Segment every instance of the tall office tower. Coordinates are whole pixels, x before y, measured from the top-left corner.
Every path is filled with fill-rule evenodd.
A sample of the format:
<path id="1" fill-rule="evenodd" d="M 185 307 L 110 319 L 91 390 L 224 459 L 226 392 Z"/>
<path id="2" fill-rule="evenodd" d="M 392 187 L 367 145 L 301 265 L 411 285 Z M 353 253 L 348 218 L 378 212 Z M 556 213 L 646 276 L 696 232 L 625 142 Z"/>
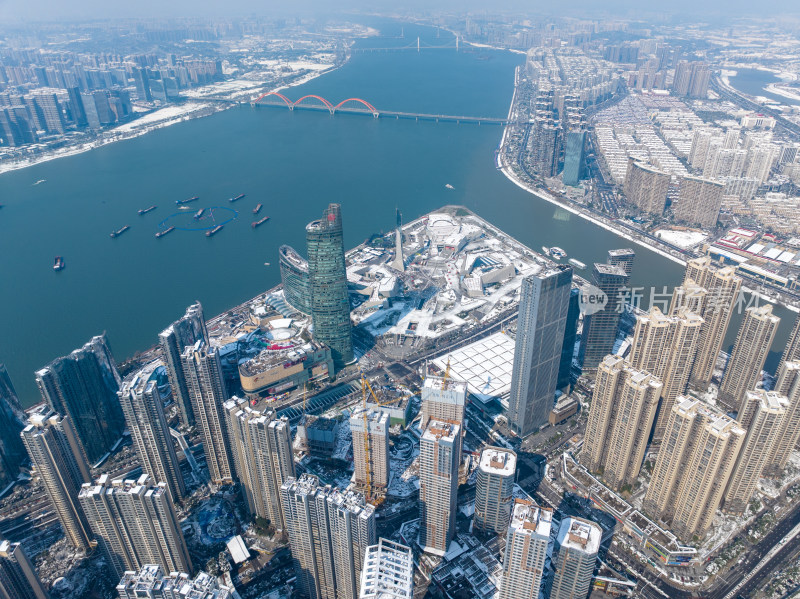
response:
<path id="1" fill-rule="evenodd" d="M 662 383 L 648 372 L 634 369 L 618 356 L 608 355 L 599 366 L 586 429 L 583 449 L 580 454 L 581 463 L 593 472 L 603 472 L 604 479 L 615 491 L 626 485 L 632 485 L 639 473 L 648 439 L 662 390 Z"/>
<path id="2" fill-rule="evenodd" d="M 250 513 L 271 521 L 277 530 L 287 530 L 280 498 L 280 489 L 285 481 L 296 476 L 292 447 L 291 429 L 287 418 L 277 418 L 272 410 L 253 410 L 246 399 L 234 397 L 224 404 L 231 447 L 234 459 L 235 467 Z"/>
<path id="3" fill-rule="evenodd" d="M 395 247 L 395 251 L 391 266 L 394 269 L 400 272 L 405 272 L 405 261 L 403 253 L 402 242 L 403 237 L 402 230 L 402 216 L 400 211 L 396 209 Z"/>
<path id="4" fill-rule="evenodd" d="M 707 290 L 693 282 L 690 281 L 674 288 L 670 304 L 670 309 L 669 314 L 674 317 L 681 310 L 699 315 L 703 314 L 705 307 L 705 301 L 708 294 Z"/>
<path id="5" fill-rule="evenodd" d="M 117 576 L 121 578 L 126 570 L 138 570 L 147 564 L 155 564 L 170 572 L 192 572 L 192 565 L 182 531 L 165 483 L 156 483 L 146 473 L 137 480 L 119 480 L 109 481 L 108 475 L 101 476 L 94 484 L 88 482 L 81 487 L 78 497 L 98 544 Z"/>
<path id="6" fill-rule="evenodd" d="M 154 374 L 156 368 L 161 366 L 161 361 L 154 361 L 139 371 L 126 377 L 118 394 L 135 449 L 144 472 L 152 476 L 155 480 L 166 483 L 173 501 L 182 501 L 186 494 L 185 484 L 164 411 L 163 403 Z"/>
<path id="7" fill-rule="evenodd" d="M 779 364 L 775 374 L 779 376 L 783 365 L 787 362 L 800 360 L 800 315 L 795 320 L 790 336 L 787 342 Z"/>
<path id="8" fill-rule="evenodd" d="M 630 159 L 628 165 L 624 183 L 624 192 L 629 202 L 644 212 L 658 216 L 663 214 L 667 198 L 667 194 L 671 179 L 670 174 L 659 170 L 642 162 Z"/>
<path id="9" fill-rule="evenodd" d="M 351 491 L 343 492 L 330 486 L 321 486 L 317 477 L 303 474 L 299 479 L 290 478 L 285 481 L 281 489 L 281 497 L 297 580 L 297 594 L 312 599 L 357 599 L 363 562 L 367 547 L 377 542 L 374 507 L 366 503 L 363 495 Z"/>
<path id="10" fill-rule="evenodd" d="M 228 399 L 219 356 L 216 348 L 207 346 L 203 340 L 198 340 L 194 346 L 186 347 L 181 357 L 185 379 L 197 425 L 202 432 L 205 457 L 212 482 L 219 484 L 229 483 L 233 481 L 235 474 L 232 462 L 228 433 L 223 414 L 223 405 Z"/>
<path id="11" fill-rule="evenodd" d="M 557 388 L 567 394 L 571 381 L 572 366 L 575 352 L 575 344 L 577 340 L 577 330 L 579 322 L 580 312 L 580 290 L 576 287 L 570 290 L 569 303 L 567 313 L 558 374 Z"/>
<path id="12" fill-rule="evenodd" d="M 20 466 L 27 456 L 24 446 L 20 438 L 20 432 L 23 428 L 23 424 L 20 419 L 21 410 L 18 398 L 4 365 L 0 363 L 0 489 L 4 489 L 16 480 L 19 475 Z"/>
<path id="13" fill-rule="evenodd" d="M 768 461 L 764 471 L 764 476 L 778 478 L 782 476 L 784 472 L 791 453 L 800 440 L 800 361 L 788 361 L 783 363 L 779 369 L 774 391 L 787 398 L 788 402 L 785 415 L 776 436 L 775 442 L 768 457 Z"/>
<path id="14" fill-rule="evenodd" d="M 98 129 L 101 127 L 100 118 L 92 92 L 84 92 L 80 93 L 86 116 L 88 126 L 93 129 Z"/>
<path id="15" fill-rule="evenodd" d="M 380 537 L 377 545 L 367 546 L 361 577 L 361 582 L 359 599 L 413 599 L 414 562 L 413 554 L 410 548 Z"/>
<path id="16" fill-rule="evenodd" d="M 330 204 L 324 212 L 322 219 L 313 221 L 306 226 L 309 281 L 311 292 L 311 312 L 315 338 L 330 347 L 335 366 L 337 370 L 354 360 L 350 314 L 350 304 L 347 287 L 346 267 L 344 253 L 341 208 L 339 204 Z"/>
<path id="17" fill-rule="evenodd" d="M 722 201 L 724 185 L 718 182 L 695 177 L 683 177 L 680 183 L 678 196 L 672 207 L 676 219 L 688 223 L 706 227 L 714 227 L 717 222 Z"/>
<path id="18" fill-rule="evenodd" d="M 564 185 L 577 186 L 581 179 L 585 178 L 586 130 L 573 130 L 566 133 L 566 137 L 564 163 L 562 178 Z"/>
<path id="19" fill-rule="evenodd" d="M 605 264 L 595 263 L 593 271 L 593 284 L 603 292 L 607 301 L 604 307 L 598 312 L 584 315 L 583 336 L 580 350 L 582 358 L 583 367 L 587 369 L 597 368 L 604 357 L 612 352 L 616 338 L 620 317 L 624 308 L 623 297 L 624 289 L 629 279 L 622 267 Z"/>
<path id="20" fill-rule="evenodd" d="M 467 390 L 466 383 L 449 378 L 427 375 L 424 381 L 421 396 L 421 413 L 420 430 L 424 431 L 430 419 L 445 420 L 451 422 L 456 422 L 463 425 Z"/>
<path id="21" fill-rule="evenodd" d="M 31 415 L 21 435 L 24 444 L 69 542 L 76 548 L 89 548 L 91 533 L 82 510 L 77 500 L 77 495 L 82 484 L 90 480 L 90 472 L 69 416 L 62 417 L 43 407 Z"/>
<path id="22" fill-rule="evenodd" d="M 0 599 L 48 599 L 49 596 L 37 575 L 33 565 L 26 555 L 20 543 L 12 543 L 3 539 L 0 543 Z"/>
<path id="23" fill-rule="evenodd" d="M 304 259 L 291 247 L 283 244 L 279 249 L 279 264 L 284 298 L 290 306 L 307 315 L 311 315 L 311 292 L 309 278 L 308 262 Z"/>
<path id="24" fill-rule="evenodd" d="M 627 276 L 630 277 L 632 273 L 632 270 L 635 258 L 635 253 L 633 249 L 629 248 L 624 248 L 620 249 L 613 249 L 608 251 L 608 256 L 607 263 L 611 265 L 618 266 L 622 268 Z"/>
<path id="25" fill-rule="evenodd" d="M 36 104 L 43 116 L 46 130 L 50 133 L 64 133 L 65 129 L 65 124 L 60 105 L 57 97 L 54 93 L 42 90 L 35 93 L 34 98 Z"/>
<path id="26" fill-rule="evenodd" d="M 149 77 L 146 70 L 140 67 L 136 67 L 133 72 L 133 76 L 136 89 L 136 93 L 139 100 L 140 101 L 152 102 L 152 95 L 150 89 Z"/>
<path id="27" fill-rule="evenodd" d="M 648 372 L 662 382 L 660 409 L 656 420 L 653 438 L 654 443 L 662 439 L 671 410 L 677 397 L 685 394 L 698 346 L 699 336 L 703 321 L 701 317 L 682 308 L 673 316 L 664 316 L 657 307 L 653 307 L 649 314 L 637 317 L 632 347 L 629 361 L 634 368 Z"/>
<path id="28" fill-rule="evenodd" d="M 166 575 L 161 566 L 153 564 L 147 564 L 137 571 L 126 571 L 115 589 L 119 599 L 231 599 L 238 597 L 233 586 L 222 584 L 219 578 L 201 571 L 192 579 L 188 573 L 182 572 L 173 572 Z"/>
<path id="29" fill-rule="evenodd" d="M 765 468 L 769 464 L 789 406 L 788 398 L 773 391 L 768 392 L 762 389 L 755 391 L 748 391 L 744 400 L 751 415 L 747 424 L 741 424 L 748 431 L 727 486 L 723 500 L 723 508 L 725 512 L 738 515 L 743 514 Z"/>
<path id="30" fill-rule="evenodd" d="M 74 122 L 78 127 L 83 127 L 87 125 L 87 120 L 86 113 L 81 96 L 79 87 L 75 86 L 67 89 L 69 100 L 70 111 Z"/>
<path id="31" fill-rule="evenodd" d="M 447 552 L 449 544 L 455 533 L 458 479 L 461 455 L 461 425 L 432 419 L 428 423 L 420 441 L 419 471 L 421 519 L 420 523 L 419 545 L 427 552 L 442 556 Z"/>
<path id="32" fill-rule="evenodd" d="M 13 109 L 4 108 L 0 107 L 0 136 L 3 140 L 4 145 L 12 147 L 17 147 L 35 141 L 35 133 L 30 129 L 30 124 L 27 118 L 21 118 L 17 116 L 17 112 Z"/>
<path id="33" fill-rule="evenodd" d="M 194 424 L 194 415 L 192 407 L 192 402 L 188 389 L 181 356 L 187 346 L 193 346 L 201 340 L 208 344 L 208 335 L 201 304 L 197 302 L 187 308 L 185 315 L 180 319 L 174 322 L 159 334 L 159 342 L 172 391 L 173 398 L 179 407 L 182 422 L 188 426 Z"/>
<path id="34" fill-rule="evenodd" d="M 704 272 L 693 273 L 701 277 L 703 282 L 693 278 L 695 282 L 705 288 L 708 292 L 705 299 L 705 307 L 701 315 L 704 320 L 701 330 L 697 354 L 691 377 L 692 384 L 705 390 L 709 384 L 730 322 L 731 316 L 741 288 L 742 280 L 735 273 L 735 269 L 731 267 L 725 267 L 715 271 L 708 269 Z M 696 265 L 690 265 L 695 261 L 691 260 L 687 266 L 687 278 Z"/>
<path id="35" fill-rule="evenodd" d="M 92 98 L 94 102 L 97 114 L 101 125 L 109 125 L 116 122 L 116 116 L 112 110 L 111 107 L 108 94 L 106 90 L 97 90 L 92 93 Z"/>
<path id="36" fill-rule="evenodd" d="M 520 290 L 520 303 L 507 418 L 511 429 L 520 436 L 525 436 L 537 430 L 547 423 L 555 398 L 572 282 L 572 269 L 568 266 L 558 265 L 523 278 Z"/>
<path id="37" fill-rule="evenodd" d="M 671 529 L 682 541 L 689 542 L 694 535 L 703 536 L 710 526 L 722 499 L 724 490 L 732 473 L 736 459 L 743 444 L 746 431 L 735 421 L 714 408 L 699 401 L 681 396 L 673 407 L 672 411 L 643 504 L 643 510 L 651 517 L 671 523 Z"/>
<path id="38" fill-rule="evenodd" d="M 354 478 L 356 486 L 361 489 L 385 491 L 389 483 L 389 431 L 390 421 L 388 412 L 360 407 L 352 412 L 349 422 L 352 435 L 354 467 Z"/>
<path id="39" fill-rule="evenodd" d="M 719 401 L 731 409 L 740 411 L 745 392 L 754 389 L 761 378 L 761 373 L 781 319 L 772 314 L 772 304 L 764 304 L 763 306 L 747 308 L 727 367 L 719 391 Z"/>
<path id="40" fill-rule="evenodd" d="M 475 529 L 482 532 L 491 532 L 502 536 L 506 533 L 510 519 L 516 470 L 517 457 L 513 451 L 494 447 L 487 447 L 482 451 L 478 467 L 473 524 Z"/>
<path id="41" fill-rule="evenodd" d="M 602 535 L 602 530 L 596 523 L 575 517 L 562 519 L 556 540 L 557 557 L 554 559 L 555 571 L 549 599 L 586 599 L 589 593 Z"/>
<path id="42" fill-rule="evenodd" d="M 503 571 L 499 599 L 537 599 L 541 588 L 552 523 L 552 510 L 539 507 L 531 501 L 516 499 L 510 524 L 508 529 L 506 546 L 503 561 Z"/>
<path id="43" fill-rule="evenodd" d="M 107 343 L 105 335 L 95 337 L 81 348 L 64 357 L 57 359 L 44 368 L 36 372 L 36 382 L 43 398 L 55 412 L 69 416 L 90 464 L 96 463 L 115 445 L 122 435 L 125 425 L 125 420 L 116 394 L 121 381 L 115 362 Z"/>

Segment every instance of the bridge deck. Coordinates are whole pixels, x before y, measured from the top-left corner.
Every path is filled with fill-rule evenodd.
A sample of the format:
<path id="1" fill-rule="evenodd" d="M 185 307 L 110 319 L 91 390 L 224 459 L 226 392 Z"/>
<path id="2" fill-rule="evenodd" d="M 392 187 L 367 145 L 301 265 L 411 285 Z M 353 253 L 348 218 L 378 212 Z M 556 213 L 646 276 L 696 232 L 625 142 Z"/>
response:
<path id="1" fill-rule="evenodd" d="M 343 107 L 336 108 L 333 112 L 327 106 L 307 105 L 297 105 L 292 107 L 293 110 L 312 110 L 339 113 L 366 115 L 378 118 L 396 118 L 438 121 L 497 124 L 504 125 L 508 123 L 508 118 L 461 115 L 455 115 L 377 110 L 373 112 L 366 109 Z M 252 106 L 259 106 L 283 108 L 287 108 L 285 103 L 253 103 Z"/>

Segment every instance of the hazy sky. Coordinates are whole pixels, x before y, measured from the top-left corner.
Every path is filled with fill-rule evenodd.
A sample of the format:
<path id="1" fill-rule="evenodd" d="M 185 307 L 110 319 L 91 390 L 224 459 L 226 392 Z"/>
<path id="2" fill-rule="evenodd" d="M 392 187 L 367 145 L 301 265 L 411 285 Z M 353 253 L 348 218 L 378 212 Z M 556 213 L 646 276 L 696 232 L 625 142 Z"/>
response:
<path id="1" fill-rule="evenodd" d="M 191 16 L 238 16 L 246 14 L 264 15 L 309 13 L 313 11 L 333 12 L 355 10 L 390 12 L 403 12 L 407 10 L 435 12 L 441 10 L 457 12 L 486 9 L 490 12 L 509 11 L 531 14 L 560 14 L 565 16 L 586 17 L 588 13 L 598 14 L 602 11 L 627 16 L 642 16 L 647 13 L 668 13 L 686 16 L 699 13 L 736 16 L 753 15 L 766 17 L 800 13 L 800 3 L 795 0 L 699 0 L 562 0 L 399 0 L 304 0 L 300 2 L 289 0 L 130 0 L 0 0 L 0 20 L 11 21 L 23 20 L 28 21 L 122 17 Z"/>

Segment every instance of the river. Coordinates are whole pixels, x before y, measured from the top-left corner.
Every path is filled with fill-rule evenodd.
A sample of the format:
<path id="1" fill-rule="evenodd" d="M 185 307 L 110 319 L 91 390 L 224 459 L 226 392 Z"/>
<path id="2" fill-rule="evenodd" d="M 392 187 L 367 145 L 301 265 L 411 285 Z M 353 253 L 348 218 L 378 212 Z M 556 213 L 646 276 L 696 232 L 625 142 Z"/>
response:
<path id="1" fill-rule="evenodd" d="M 239 107 L 87 152 L 0 175 L 0 282 L 0 362 L 5 362 L 25 406 L 38 401 L 33 370 L 81 345 L 93 335 L 106 330 L 118 361 L 156 342 L 158 332 L 182 314 L 187 304 L 200 299 L 208 316 L 217 314 L 279 283 L 277 248 L 284 242 L 304 251 L 304 224 L 319 216 L 329 201 L 342 203 L 346 246 L 355 246 L 372 233 L 393 227 L 395 206 L 410 220 L 446 204 L 463 204 L 532 248 L 557 245 L 582 262 L 604 261 L 607 249 L 630 246 L 628 242 L 521 190 L 495 168 L 493 154 L 502 134 L 501 126 L 376 119 L 366 116 L 282 109 Z M 507 52 L 488 50 L 463 51 L 452 49 L 357 53 L 341 68 L 285 93 L 293 100 L 312 92 L 335 102 L 359 96 L 382 110 L 505 117 L 513 90 L 513 70 L 524 58 Z M 175 200 L 198 195 L 192 209 L 231 206 L 240 212 L 238 218 L 210 239 L 200 232 L 177 230 L 159 240 L 154 238 L 159 222 L 176 211 Z M 660 290 L 680 282 L 682 267 L 637 245 L 632 285 Z M 357 47 L 403 46 L 421 37 L 422 45 L 443 45 L 453 38 L 434 29 L 404 24 L 405 40 L 380 38 L 358 41 Z M 257 229 L 251 229 L 252 209 L 259 202 L 271 220 Z M 397 36 L 401 25 L 382 22 L 382 35 Z M 55 255 L 63 255 L 67 268 L 57 273 L 51 269 Z M 114 240 L 108 233 L 129 223 L 132 228 Z M 159 208 L 143 217 L 137 210 L 155 204 Z M 241 192 L 248 196 L 232 205 L 226 199 Z"/>

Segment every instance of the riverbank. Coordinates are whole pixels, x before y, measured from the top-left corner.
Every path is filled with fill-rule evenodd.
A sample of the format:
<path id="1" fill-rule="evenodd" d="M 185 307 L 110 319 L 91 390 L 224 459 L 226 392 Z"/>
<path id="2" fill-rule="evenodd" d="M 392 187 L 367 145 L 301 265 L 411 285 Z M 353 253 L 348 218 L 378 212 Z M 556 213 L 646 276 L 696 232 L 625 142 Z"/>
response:
<path id="1" fill-rule="evenodd" d="M 42 154 L 6 163 L 0 163 L 0 175 L 57 159 L 76 155 L 114 143 L 135 138 L 160 129 L 191 120 L 211 115 L 241 105 L 246 99 L 232 99 L 228 101 L 204 100 L 202 95 L 191 94 L 185 103 L 167 106 L 146 114 L 139 118 L 104 132 L 101 138 L 90 141 L 48 151 Z M 251 88 L 260 93 L 276 92 L 307 83 L 316 78 L 333 71 L 346 64 L 347 60 L 320 70 L 312 70 L 288 84 L 279 85 L 269 89 L 256 85 Z M 224 82 L 218 85 L 225 85 L 233 82 Z"/>

